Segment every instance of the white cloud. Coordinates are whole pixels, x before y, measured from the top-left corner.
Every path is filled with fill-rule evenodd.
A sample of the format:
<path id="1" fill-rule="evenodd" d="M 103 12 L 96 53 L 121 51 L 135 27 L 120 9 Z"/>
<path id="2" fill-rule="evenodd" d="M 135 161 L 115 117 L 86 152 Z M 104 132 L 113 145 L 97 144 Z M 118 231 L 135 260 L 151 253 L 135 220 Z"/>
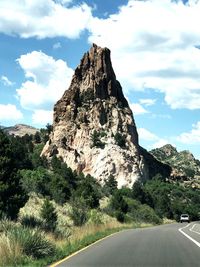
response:
<path id="1" fill-rule="evenodd" d="M 138 103 L 133 103 L 131 104 L 130 105 L 131 110 L 132 108 L 133 114 L 134 115 L 140 115 L 145 114 L 150 112 L 143 107 L 143 106 Z"/>
<path id="2" fill-rule="evenodd" d="M 85 29 L 91 17 L 91 8 L 87 5 L 85 3 L 78 5 L 70 7 L 66 4 L 72 2 L 67 0 L 61 0 L 57 1 L 49 0 L 1 0 L 0 3 L 0 32 L 5 34 L 12 35 L 18 35 L 23 38 L 36 37 L 40 39 L 42 38 L 51 37 L 62 36 L 70 38 L 75 38 L 79 37 L 80 33 Z"/>
<path id="3" fill-rule="evenodd" d="M 151 149 L 159 148 L 165 146 L 163 145 L 169 144 L 169 141 L 165 139 L 161 139 L 163 138 L 159 139 L 158 141 L 151 145 Z"/>
<path id="4" fill-rule="evenodd" d="M 12 86 L 15 84 L 7 78 L 7 77 L 2 75 L 1 78 L 1 82 L 2 82 L 4 86 Z"/>
<path id="5" fill-rule="evenodd" d="M 52 124 L 53 120 L 53 111 L 43 110 L 35 110 L 32 116 L 33 123 L 39 125 L 46 125 L 48 123 Z"/>
<path id="6" fill-rule="evenodd" d="M 158 141 L 159 139 L 155 134 L 151 132 L 144 128 L 138 128 L 138 130 L 139 138 L 146 141 Z"/>
<path id="7" fill-rule="evenodd" d="M 155 104 L 156 103 L 156 99 L 140 99 L 139 102 L 144 105 L 147 106 L 151 106 Z"/>
<path id="8" fill-rule="evenodd" d="M 111 15 L 107 19 L 93 18 L 89 23 L 90 34 L 89 41 L 94 42 L 102 46 L 106 46 L 110 48 L 112 52 L 113 65 L 117 75 L 125 90 L 143 90 L 150 88 L 158 91 L 164 94 L 166 103 L 173 109 L 186 108 L 191 110 L 196 109 L 200 109 L 200 63 L 200 49 L 196 48 L 200 45 L 200 33 L 199 29 L 200 21 L 200 1 L 191 1 L 185 6 L 182 1 L 162 0 L 129 0 L 127 5 L 121 7 L 118 13 Z"/>
<path id="9" fill-rule="evenodd" d="M 62 43 L 58 42 L 53 45 L 53 49 L 57 49 L 61 48 L 61 44 Z"/>
<path id="10" fill-rule="evenodd" d="M 182 133 L 182 134 L 176 139 L 180 142 L 184 144 L 195 144 L 199 145 L 200 143 L 200 121 L 197 122 L 197 123 L 193 125 L 193 129 L 189 132 Z"/>
<path id="11" fill-rule="evenodd" d="M 24 82 L 21 86 L 21 88 L 17 89 L 17 95 L 20 101 L 21 106 L 26 109 L 30 110 L 52 108 L 53 104 L 61 97 L 64 92 L 68 87 L 73 73 L 73 70 L 67 66 L 66 62 L 62 60 L 54 60 L 54 58 L 42 52 L 34 51 L 32 52 L 21 56 L 17 61 L 25 73 L 25 75 L 28 80 Z"/>
<path id="12" fill-rule="evenodd" d="M 18 108 L 14 105 L 10 104 L 3 105 L 5 104 L 0 104 L 0 122 L 12 121 L 19 120 L 23 118 L 23 115 L 21 111 L 17 109 Z"/>
<path id="13" fill-rule="evenodd" d="M 149 144 L 148 143 L 148 148 L 151 149 L 158 148 L 170 143 L 169 140 L 162 138 L 161 138 L 155 134 L 144 128 L 138 128 L 139 139 L 143 141 L 147 141 Z"/>

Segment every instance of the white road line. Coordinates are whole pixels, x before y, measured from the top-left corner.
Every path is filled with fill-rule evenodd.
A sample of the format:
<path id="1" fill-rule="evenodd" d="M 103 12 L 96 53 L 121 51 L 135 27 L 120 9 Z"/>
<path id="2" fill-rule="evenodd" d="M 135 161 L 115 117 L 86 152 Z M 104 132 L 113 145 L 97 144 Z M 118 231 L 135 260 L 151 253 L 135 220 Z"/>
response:
<path id="1" fill-rule="evenodd" d="M 186 226 L 178 229 L 179 231 L 180 232 L 195 244 L 200 248 L 200 243 L 191 237 L 182 230 L 184 229 L 191 225 L 192 224 L 189 224 Z"/>
<path id="2" fill-rule="evenodd" d="M 196 233 L 200 235 L 200 232 L 193 230 L 193 228 L 198 224 L 194 224 L 192 227 L 192 228 L 189 229 L 190 231 Z"/>

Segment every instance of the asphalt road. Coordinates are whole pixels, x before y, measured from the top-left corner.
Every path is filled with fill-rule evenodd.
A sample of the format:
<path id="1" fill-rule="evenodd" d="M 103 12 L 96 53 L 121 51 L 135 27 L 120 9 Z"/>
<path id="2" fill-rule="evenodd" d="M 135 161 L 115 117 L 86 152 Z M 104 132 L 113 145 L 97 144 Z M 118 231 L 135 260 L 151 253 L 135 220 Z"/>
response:
<path id="1" fill-rule="evenodd" d="M 55 266 L 58 267 L 129 267 L 127 266 L 150 267 L 200 267 L 200 222 L 190 224 L 184 223 L 179 223 L 142 229 L 127 230 L 116 234 L 95 244 L 75 255 L 69 258 L 65 261 Z"/>

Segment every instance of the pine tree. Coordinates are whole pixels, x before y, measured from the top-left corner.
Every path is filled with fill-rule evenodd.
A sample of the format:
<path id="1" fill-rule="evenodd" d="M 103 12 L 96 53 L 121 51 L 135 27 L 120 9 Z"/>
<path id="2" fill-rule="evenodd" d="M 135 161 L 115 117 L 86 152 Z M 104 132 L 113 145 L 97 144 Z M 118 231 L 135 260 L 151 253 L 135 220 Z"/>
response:
<path id="1" fill-rule="evenodd" d="M 12 143 L 6 134 L 0 129 L 0 218 L 5 216 L 11 219 L 16 219 L 19 209 L 26 203 L 27 197 L 22 188 L 20 184 L 20 176 L 18 170 L 20 166 L 18 159 L 19 157 L 17 149 L 12 147 Z"/>

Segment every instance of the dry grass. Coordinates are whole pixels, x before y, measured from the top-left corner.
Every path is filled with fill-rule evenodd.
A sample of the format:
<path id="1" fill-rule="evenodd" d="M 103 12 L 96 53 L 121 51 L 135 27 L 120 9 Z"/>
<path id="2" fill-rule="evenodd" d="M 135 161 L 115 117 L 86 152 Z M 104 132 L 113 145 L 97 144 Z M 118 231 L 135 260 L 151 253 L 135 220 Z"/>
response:
<path id="1" fill-rule="evenodd" d="M 8 236 L 4 234 L 3 233 L 0 237 L 0 266 L 7 266 L 5 267 L 12 266 L 16 266 L 24 257 L 21 246 L 17 243 L 12 240 L 10 240 Z"/>
<path id="2" fill-rule="evenodd" d="M 116 221 L 112 221 L 112 222 L 104 224 L 97 225 L 91 224 L 85 225 L 81 227 L 74 227 L 72 231 L 72 235 L 69 237 L 69 241 L 72 242 L 79 241 L 77 240 L 82 240 L 84 237 L 89 236 L 95 234 L 99 232 L 103 232 L 108 230 L 124 227 L 126 226 Z"/>

